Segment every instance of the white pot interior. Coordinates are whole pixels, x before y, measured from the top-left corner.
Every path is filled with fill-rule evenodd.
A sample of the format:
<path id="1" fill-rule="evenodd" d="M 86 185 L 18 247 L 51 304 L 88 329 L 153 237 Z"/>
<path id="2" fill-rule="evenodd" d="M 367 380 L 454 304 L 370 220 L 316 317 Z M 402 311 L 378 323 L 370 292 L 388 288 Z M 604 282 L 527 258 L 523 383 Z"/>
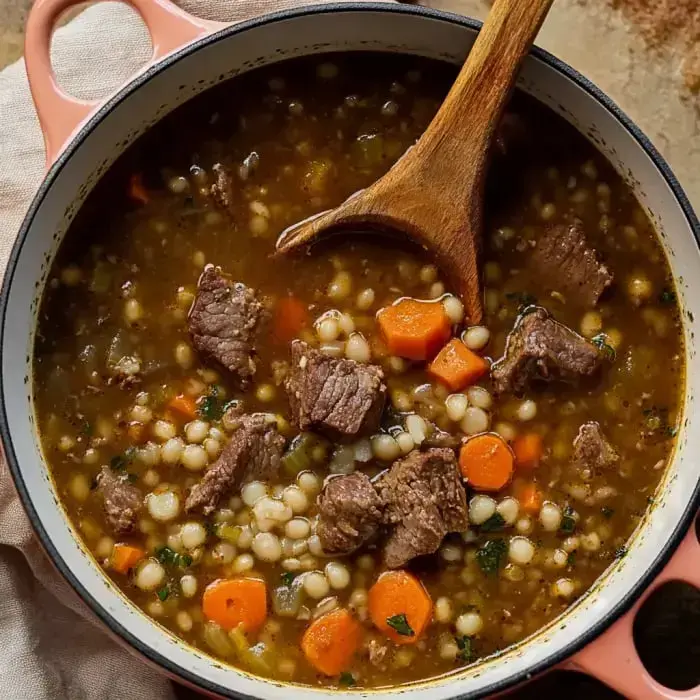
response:
<path id="1" fill-rule="evenodd" d="M 80 204 L 102 174 L 129 143 L 168 112 L 197 93 L 233 75 L 292 56 L 340 50 L 375 50 L 408 53 L 461 63 L 473 41 L 476 31 L 456 20 L 404 9 L 355 7 L 338 10 L 318 10 L 256 23 L 245 30 L 225 30 L 219 39 L 184 54 L 165 69 L 155 69 L 143 87 L 127 93 L 116 105 L 103 110 L 55 169 L 31 211 L 11 269 L 2 348 L 3 402 L 11 440 L 7 456 L 19 465 L 24 495 L 40 532 L 50 533 L 52 553 L 63 571 L 70 571 L 86 597 L 119 634 L 140 642 L 140 648 L 156 661 L 169 660 L 168 666 L 198 684 L 256 697 L 284 700 L 290 691 L 289 686 L 256 678 L 191 649 L 134 608 L 107 579 L 78 541 L 59 504 L 43 461 L 33 419 L 31 368 L 35 320 L 43 283 L 60 240 Z M 700 298 L 700 256 L 691 226 L 665 175 L 637 139 L 611 111 L 564 72 L 540 58 L 529 57 L 522 72 L 519 86 L 555 110 L 590 138 L 623 175 L 633 173 L 632 187 L 658 227 L 675 276 L 685 315 L 688 378 L 683 427 L 675 459 L 652 510 L 635 537 L 629 551 L 568 613 L 532 638 L 489 661 L 445 679 L 404 687 L 401 692 L 418 700 L 478 695 L 526 675 L 577 642 L 626 600 L 631 588 L 651 569 L 691 505 L 700 477 L 700 429 L 694 429 L 697 388 L 700 375 L 693 339 L 700 313 L 692 301 Z M 331 695 L 329 691 L 297 688 L 295 694 Z"/>

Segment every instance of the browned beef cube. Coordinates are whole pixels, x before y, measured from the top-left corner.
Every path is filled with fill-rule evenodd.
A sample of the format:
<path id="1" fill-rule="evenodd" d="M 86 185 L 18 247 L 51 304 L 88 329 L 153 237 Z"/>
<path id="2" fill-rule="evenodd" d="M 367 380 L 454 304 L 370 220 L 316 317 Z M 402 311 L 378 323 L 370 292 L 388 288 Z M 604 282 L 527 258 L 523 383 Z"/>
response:
<path id="1" fill-rule="evenodd" d="M 187 511 L 200 511 L 205 515 L 211 514 L 217 507 L 222 498 L 236 487 L 253 480 L 267 480 L 276 478 L 279 472 L 280 462 L 285 443 L 284 437 L 278 433 L 276 423 L 264 414 L 253 414 L 236 416 L 239 426 L 233 433 L 230 440 L 215 463 L 206 472 L 200 482 L 193 486 L 186 500 L 185 507 Z"/>
<path id="2" fill-rule="evenodd" d="M 433 448 L 423 452 L 414 451 L 404 458 L 397 461 L 376 483 L 376 488 L 385 507 L 384 519 L 386 524 L 393 527 L 385 545 L 384 560 L 388 568 L 399 568 L 415 557 L 433 553 L 438 549 L 447 533 L 466 530 L 468 526 L 468 515 L 465 491 L 453 450 Z"/>
<path id="3" fill-rule="evenodd" d="M 290 372 L 285 383 L 293 416 L 300 430 L 314 430 L 336 440 L 350 439 L 375 432 L 379 424 L 385 401 L 386 387 L 382 370 L 374 365 L 366 365 L 351 360 L 332 358 L 310 347 L 302 341 L 297 340 L 292 343 Z"/>
<path id="4" fill-rule="evenodd" d="M 232 282 L 217 268 L 209 264 L 201 275 L 198 286 L 198 292 L 188 318 L 189 329 L 194 347 L 206 358 L 215 360 L 228 370 L 236 375 L 243 385 L 255 373 L 256 369 L 254 342 L 256 331 L 265 311 L 253 290 L 240 283 Z"/>
<path id="5" fill-rule="evenodd" d="M 613 276 L 607 267 L 599 261 L 595 250 L 587 244 L 582 223 L 578 220 L 569 225 L 562 224 L 551 226 L 539 240 L 528 262 L 528 266 L 545 286 L 564 295 L 568 303 L 583 307 L 592 307 L 596 305 L 602 293 L 612 284 Z"/>
<path id="6" fill-rule="evenodd" d="M 127 474 L 117 474 L 111 468 L 104 466 L 97 478 L 97 487 L 104 500 L 104 508 L 106 520 L 112 531 L 117 535 L 122 535 L 130 533 L 135 529 L 144 501 L 142 492 L 135 486 L 129 483 Z"/>
<path id="7" fill-rule="evenodd" d="M 613 447 L 605 437 L 598 422 L 590 421 L 581 425 L 573 444 L 573 462 L 577 467 L 594 471 L 605 470 L 615 466 L 619 461 L 619 456 Z"/>
<path id="8" fill-rule="evenodd" d="M 328 554 L 349 554 L 375 537 L 382 522 L 382 503 L 372 483 L 367 475 L 361 472 L 356 472 L 351 474 L 331 478 L 324 487 L 318 501 L 319 518 L 316 531 L 320 539 L 323 550 Z"/>
<path id="9" fill-rule="evenodd" d="M 536 307 L 520 317 L 508 337 L 504 356 L 492 365 L 491 374 L 495 393 L 522 392 L 533 380 L 553 380 L 572 381 L 592 375 L 600 368 L 604 356 L 600 349 L 562 324 L 556 322 L 544 308 Z"/>

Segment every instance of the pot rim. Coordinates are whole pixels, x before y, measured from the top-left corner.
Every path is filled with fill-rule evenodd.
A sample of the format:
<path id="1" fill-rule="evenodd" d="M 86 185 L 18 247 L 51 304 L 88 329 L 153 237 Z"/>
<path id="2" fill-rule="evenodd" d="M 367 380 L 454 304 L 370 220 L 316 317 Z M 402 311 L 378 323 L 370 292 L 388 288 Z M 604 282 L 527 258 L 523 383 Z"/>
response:
<path id="1" fill-rule="evenodd" d="M 62 169 L 93 130 L 117 105 L 159 73 L 209 45 L 263 25 L 311 15 L 350 12 L 374 12 L 397 13 L 432 19 L 479 31 L 483 23 L 473 18 L 430 8 L 378 2 L 346 2 L 342 1 L 277 11 L 228 26 L 187 44 L 137 76 L 104 101 L 76 132 L 45 175 L 28 209 L 12 248 L 0 293 L 0 348 L 4 343 L 7 309 L 18 260 L 41 204 Z M 0 372 L 0 436 L 11 476 L 25 511 L 42 547 L 60 573 L 100 621 L 112 632 L 147 659 L 186 684 L 223 697 L 256 699 L 230 687 L 224 687 L 174 663 L 166 656 L 138 639 L 92 597 L 61 556 L 39 518 L 23 475 L 10 433 L 5 402 L 4 378 Z M 660 572 L 680 543 L 700 508 L 700 481 L 698 481 L 685 511 L 653 562 L 643 574 L 636 579 L 616 606 L 589 626 L 585 633 L 524 670 L 492 683 L 476 692 L 483 697 L 498 694 L 558 665 L 598 637 L 633 606 L 634 602 Z M 682 187 L 665 160 L 640 129 L 603 91 L 573 68 L 545 50 L 535 46 L 530 53 L 549 67 L 563 75 L 592 97 L 616 120 L 622 125 L 651 160 L 670 189 L 700 248 L 700 223 Z M 289 684 L 297 691 L 315 691 L 319 689 Z M 382 693 L 406 690 L 408 685 L 393 689 L 383 688 Z M 362 695 L 370 695 L 377 691 L 368 688 Z M 447 675 L 442 682 L 449 683 L 451 679 Z"/>

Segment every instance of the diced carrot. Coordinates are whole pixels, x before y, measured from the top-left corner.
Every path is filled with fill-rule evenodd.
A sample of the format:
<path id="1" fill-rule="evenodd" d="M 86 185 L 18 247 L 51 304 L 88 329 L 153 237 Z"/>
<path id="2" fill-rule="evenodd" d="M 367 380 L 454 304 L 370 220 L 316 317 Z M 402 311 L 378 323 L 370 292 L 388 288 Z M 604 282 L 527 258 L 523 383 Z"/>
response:
<path id="1" fill-rule="evenodd" d="M 377 318 L 380 329 L 390 354 L 414 360 L 424 360 L 431 359 L 451 336 L 451 324 L 441 302 L 425 302 L 407 298 L 378 311 Z"/>
<path id="2" fill-rule="evenodd" d="M 189 420 L 194 420 L 197 416 L 197 406 L 193 398 L 181 394 L 171 399 L 168 403 L 168 409 L 176 414 Z"/>
<path id="3" fill-rule="evenodd" d="M 140 561 L 145 557 L 145 551 L 137 547 L 122 543 L 116 543 L 112 549 L 111 558 L 111 565 L 114 570 L 121 574 L 125 574 L 131 569 Z"/>
<path id="4" fill-rule="evenodd" d="M 131 199 L 144 205 L 148 203 L 150 199 L 144 186 L 141 173 L 138 173 L 131 176 L 129 184 L 129 195 Z"/>
<path id="5" fill-rule="evenodd" d="M 459 459 L 460 468 L 463 476 L 472 487 L 478 490 L 491 491 L 497 491 L 507 486 L 513 476 L 514 458 L 513 453 L 507 443 L 498 435 L 494 433 L 487 433 L 472 437 L 461 448 Z"/>
<path id="6" fill-rule="evenodd" d="M 489 366 L 485 359 L 473 352 L 461 341 L 453 338 L 441 350 L 429 366 L 428 371 L 431 375 L 444 384 L 452 391 L 459 391 L 473 384 L 488 371 Z"/>
<path id="7" fill-rule="evenodd" d="M 520 504 L 520 508 L 527 513 L 532 514 L 536 514 L 541 510 L 543 500 L 541 492 L 535 483 L 531 482 L 527 482 L 515 490 L 516 496 Z"/>
<path id="8" fill-rule="evenodd" d="M 518 435 L 513 442 L 513 450 L 516 462 L 516 466 L 520 469 L 524 469 L 529 470 L 537 467 L 542 456 L 543 452 L 543 444 L 542 437 L 536 433 L 531 432 Z"/>
<path id="9" fill-rule="evenodd" d="M 288 342 L 299 337 L 300 331 L 310 326 L 310 319 L 307 305 L 299 299 L 293 296 L 287 296 L 280 299 L 276 304 L 274 316 L 273 332 L 276 338 L 283 342 Z"/>
<path id="10" fill-rule="evenodd" d="M 241 625 L 244 632 L 256 631 L 265 621 L 267 614 L 267 589 L 264 581 L 256 578 L 218 579 L 208 585 L 204 592 L 202 599 L 202 609 L 206 618 L 215 622 L 228 631 Z"/>
<path id="11" fill-rule="evenodd" d="M 301 646 L 306 658 L 314 668 L 325 675 L 332 676 L 337 675 L 346 670 L 360 645 L 362 636 L 362 627 L 347 609 L 340 608 L 331 611 L 314 620 L 309 626 L 302 637 Z"/>
<path id="12" fill-rule="evenodd" d="M 368 606 L 370 617 L 374 625 L 397 644 L 413 644 L 417 642 L 430 621 L 433 607 L 431 598 L 419 580 L 411 574 L 403 570 L 396 570 L 383 573 L 369 591 L 368 598 Z"/>

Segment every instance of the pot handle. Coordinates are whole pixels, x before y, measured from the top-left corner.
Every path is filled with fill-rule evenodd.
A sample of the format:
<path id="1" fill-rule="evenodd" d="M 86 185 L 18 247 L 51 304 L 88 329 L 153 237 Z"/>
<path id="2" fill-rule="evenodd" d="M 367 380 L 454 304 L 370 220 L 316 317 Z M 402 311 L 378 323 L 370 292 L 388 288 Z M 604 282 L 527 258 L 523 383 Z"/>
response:
<path id="1" fill-rule="evenodd" d="M 26 27 L 25 50 L 26 69 L 33 99 L 44 138 L 47 162 L 47 167 L 52 164 L 81 124 L 102 104 L 103 100 L 90 101 L 78 99 L 67 94 L 59 87 L 51 65 L 50 50 L 51 38 L 56 22 L 67 9 L 80 4 L 84 0 L 36 0 L 30 12 Z M 138 12 L 146 25 L 150 35 L 153 48 L 153 55 L 144 70 L 166 55 L 201 37 L 228 25 L 197 18 L 185 12 L 168 0 L 122 0 Z"/>
<path id="2" fill-rule="evenodd" d="M 683 691 L 669 689 L 654 680 L 646 670 L 637 653 L 633 638 L 633 623 L 638 610 L 651 593 L 665 583 L 671 581 L 683 581 L 700 589 L 700 548 L 693 524 L 663 571 L 644 592 L 631 609 L 598 638 L 571 658 L 563 667 L 583 672 L 598 679 L 627 698 L 635 700 L 700 700 L 700 686 Z"/>

